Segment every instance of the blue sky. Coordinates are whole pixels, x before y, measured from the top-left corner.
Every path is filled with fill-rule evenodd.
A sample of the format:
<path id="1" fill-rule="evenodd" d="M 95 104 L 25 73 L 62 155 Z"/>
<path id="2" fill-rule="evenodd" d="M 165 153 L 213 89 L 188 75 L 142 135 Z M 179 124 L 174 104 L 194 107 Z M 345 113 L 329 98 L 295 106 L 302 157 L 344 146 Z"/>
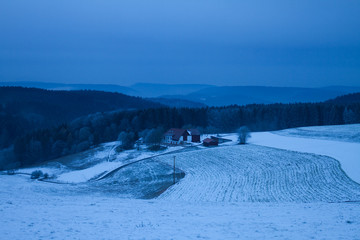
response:
<path id="1" fill-rule="evenodd" d="M 0 81 L 33 81 L 75 83 L 109 83 L 123 85 L 130 85 L 137 82 L 168 83 L 205 83 L 219 85 L 251 85 L 316 87 L 334 85 L 360 86 L 360 1 L 307 0 L 299 1 L 210 1 L 177 1 L 109 0 L 105 1 L 79 0 L 75 1 L 65 0 L 52 1 L 44 0 L 6 0 L 0 2 Z"/>

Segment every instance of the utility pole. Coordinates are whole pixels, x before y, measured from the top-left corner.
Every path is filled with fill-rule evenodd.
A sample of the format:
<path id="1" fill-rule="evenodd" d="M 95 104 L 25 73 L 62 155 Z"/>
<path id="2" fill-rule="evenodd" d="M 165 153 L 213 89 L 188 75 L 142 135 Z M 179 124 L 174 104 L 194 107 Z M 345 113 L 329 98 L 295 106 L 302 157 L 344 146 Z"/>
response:
<path id="1" fill-rule="evenodd" d="M 173 164 L 174 168 L 173 175 L 173 183 L 174 185 L 176 181 L 175 178 L 175 170 L 176 172 L 175 167 L 175 162 L 176 156 L 174 156 Z"/>

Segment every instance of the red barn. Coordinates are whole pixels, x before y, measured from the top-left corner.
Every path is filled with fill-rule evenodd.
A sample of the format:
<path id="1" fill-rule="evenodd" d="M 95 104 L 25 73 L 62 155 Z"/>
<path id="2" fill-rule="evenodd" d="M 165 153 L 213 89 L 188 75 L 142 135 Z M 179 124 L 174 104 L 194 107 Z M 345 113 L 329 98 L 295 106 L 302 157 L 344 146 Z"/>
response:
<path id="1" fill-rule="evenodd" d="M 190 134 L 191 138 L 191 142 L 200 142 L 198 143 L 202 142 L 200 140 L 200 135 L 201 135 L 198 129 L 189 129 L 188 131 Z"/>
<path id="2" fill-rule="evenodd" d="M 207 147 L 216 146 L 218 146 L 218 141 L 214 140 L 216 139 L 207 138 L 203 140 L 203 145 Z"/>

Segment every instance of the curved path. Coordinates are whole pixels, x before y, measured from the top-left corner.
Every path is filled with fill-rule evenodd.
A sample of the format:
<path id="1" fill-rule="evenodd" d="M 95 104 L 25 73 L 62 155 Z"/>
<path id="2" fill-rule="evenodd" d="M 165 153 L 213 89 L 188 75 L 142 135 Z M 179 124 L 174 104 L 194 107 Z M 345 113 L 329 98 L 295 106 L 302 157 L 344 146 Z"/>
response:
<path id="1" fill-rule="evenodd" d="M 112 176 L 120 170 L 124 168 L 134 164 L 152 159 L 157 157 L 160 156 L 178 153 L 180 152 L 184 152 L 194 150 L 198 149 L 197 148 L 197 146 L 190 146 L 182 149 L 167 152 L 152 156 L 143 158 L 136 160 L 131 161 L 128 163 L 124 164 L 109 171 L 105 172 L 95 179 L 93 180 L 99 181 Z"/>
<path id="2" fill-rule="evenodd" d="M 337 141 L 325 140 L 321 140 L 309 138 L 297 137 L 293 137 L 283 136 L 267 132 L 262 132 L 258 133 L 252 133 L 252 137 L 250 138 L 249 143 L 259 145 L 295 151 L 302 152 L 310 153 L 328 156 L 334 158 L 340 162 L 342 168 L 350 178 L 359 183 L 360 183 L 360 143 L 356 143 Z"/>

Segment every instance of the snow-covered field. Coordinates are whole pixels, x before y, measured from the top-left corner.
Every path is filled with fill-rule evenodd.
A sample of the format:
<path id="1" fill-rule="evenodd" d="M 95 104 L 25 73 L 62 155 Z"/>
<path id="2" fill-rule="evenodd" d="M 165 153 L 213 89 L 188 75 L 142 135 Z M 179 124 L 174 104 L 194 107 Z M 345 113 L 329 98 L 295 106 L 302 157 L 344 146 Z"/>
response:
<path id="1" fill-rule="evenodd" d="M 52 184 L 31 181 L 26 177 L 17 175 L 13 176 L 0 176 L 0 227 L 1 239 L 359 239 L 360 233 L 360 203 L 289 203 L 195 202 L 160 200 L 147 200 L 125 199 L 90 192 L 84 193 L 77 193 L 76 186 Z"/>
<path id="2" fill-rule="evenodd" d="M 160 156 L 156 153 L 129 151 L 118 154 L 114 152 L 114 143 L 108 143 L 75 159 L 63 159 L 40 167 L 47 169 L 58 175 L 57 181 L 72 182 L 72 184 L 57 184 L 35 181 L 24 175 L 0 175 L 0 239 L 206 239 L 360 239 L 360 185 L 355 182 L 357 176 L 351 174 L 351 169 L 344 168 L 346 162 L 350 164 L 352 159 L 358 159 L 359 143 L 340 141 L 319 140 L 307 138 L 288 137 L 270 133 L 254 133 L 251 142 L 257 145 L 235 145 L 235 140 L 216 148 L 169 149 Z M 186 176 L 171 186 L 172 163 L 174 154 L 176 158 L 177 174 L 185 172 Z M 353 128 L 353 124 L 336 131 L 344 137 Z M 318 137 L 332 130 L 328 127 L 324 130 L 317 130 Z M 104 179 L 94 182 L 94 177 L 104 174 L 108 173 Z M 227 134 L 226 138 L 236 140 L 236 134 Z M 269 146 L 298 151 L 296 152 L 266 147 L 260 145 Z M 134 163 L 112 172 L 115 168 L 129 163 Z M 323 156 L 301 152 L 317 153 Z M 143 199 L 157 197 L 148 201 Z"/>
<path id="3" fill-rule="evenodd" d="M 279 135 L 286 136 L 301 137 L 317 139 L 331 140 L 336 141 L 355 142 L 360 143 L 360 124 L 351 124 L 347 125 L 340 125 L 322 126 L 304 127 L 288 129 L 283 130 L 274 132 Z"/>
<path id="4" fill-rule="evenodd" d="M 124 165 L 155 156 L 169 153 L 183 149 L 185 147 L 179 146 L 173 147 L 160 151 L 155 152 L 144 150 L 139 151 L 137 150 L 129 150 L 118 153 L 114 150 L 119 144 L 119 142 L 108 142 L 94 149 L 89 150 L 82 153 L 54 160 L 42 166 L 21 169 L 19 172 L 29 174 L 36 170 L 40 170 L 44 173 L 47 173 L 55 178 L 50 180 L 62 183 L 83 183 L 100 177 Z"/>
<path id="5" fill-rule="evenodd" d="M 283 136 L 276 134 L 268 132 L 263 132 L 259 133 L 252 133 L 252 136 L 249 142 L 253 144 L 289 150 L 301 152 L 305 152 L 310 153 L 332 157 L 340 162 L 342 168 L 350 178 L 359 183 L 360 183 L 360 143 L 354 143 L 341 141 L 327 140 L 321 140 L 309 138 L 297 137 L 293 137 Z"/>
<path id="6" fill-rule="evenodd" d="M 341 169 L 338 161 L 328 157 L 309 154 L 304 154 L 253 145 L 236 145 L 176 154 L 176 165 L 186 173 L 186 177 L 159 197 L 160 199 L 186 201 L 251 202 L 329 202 L 360 201 L 360 185 L 348 178 Z M 156 157 L 155 160 L 171 163 L 172 155 Z"/>

